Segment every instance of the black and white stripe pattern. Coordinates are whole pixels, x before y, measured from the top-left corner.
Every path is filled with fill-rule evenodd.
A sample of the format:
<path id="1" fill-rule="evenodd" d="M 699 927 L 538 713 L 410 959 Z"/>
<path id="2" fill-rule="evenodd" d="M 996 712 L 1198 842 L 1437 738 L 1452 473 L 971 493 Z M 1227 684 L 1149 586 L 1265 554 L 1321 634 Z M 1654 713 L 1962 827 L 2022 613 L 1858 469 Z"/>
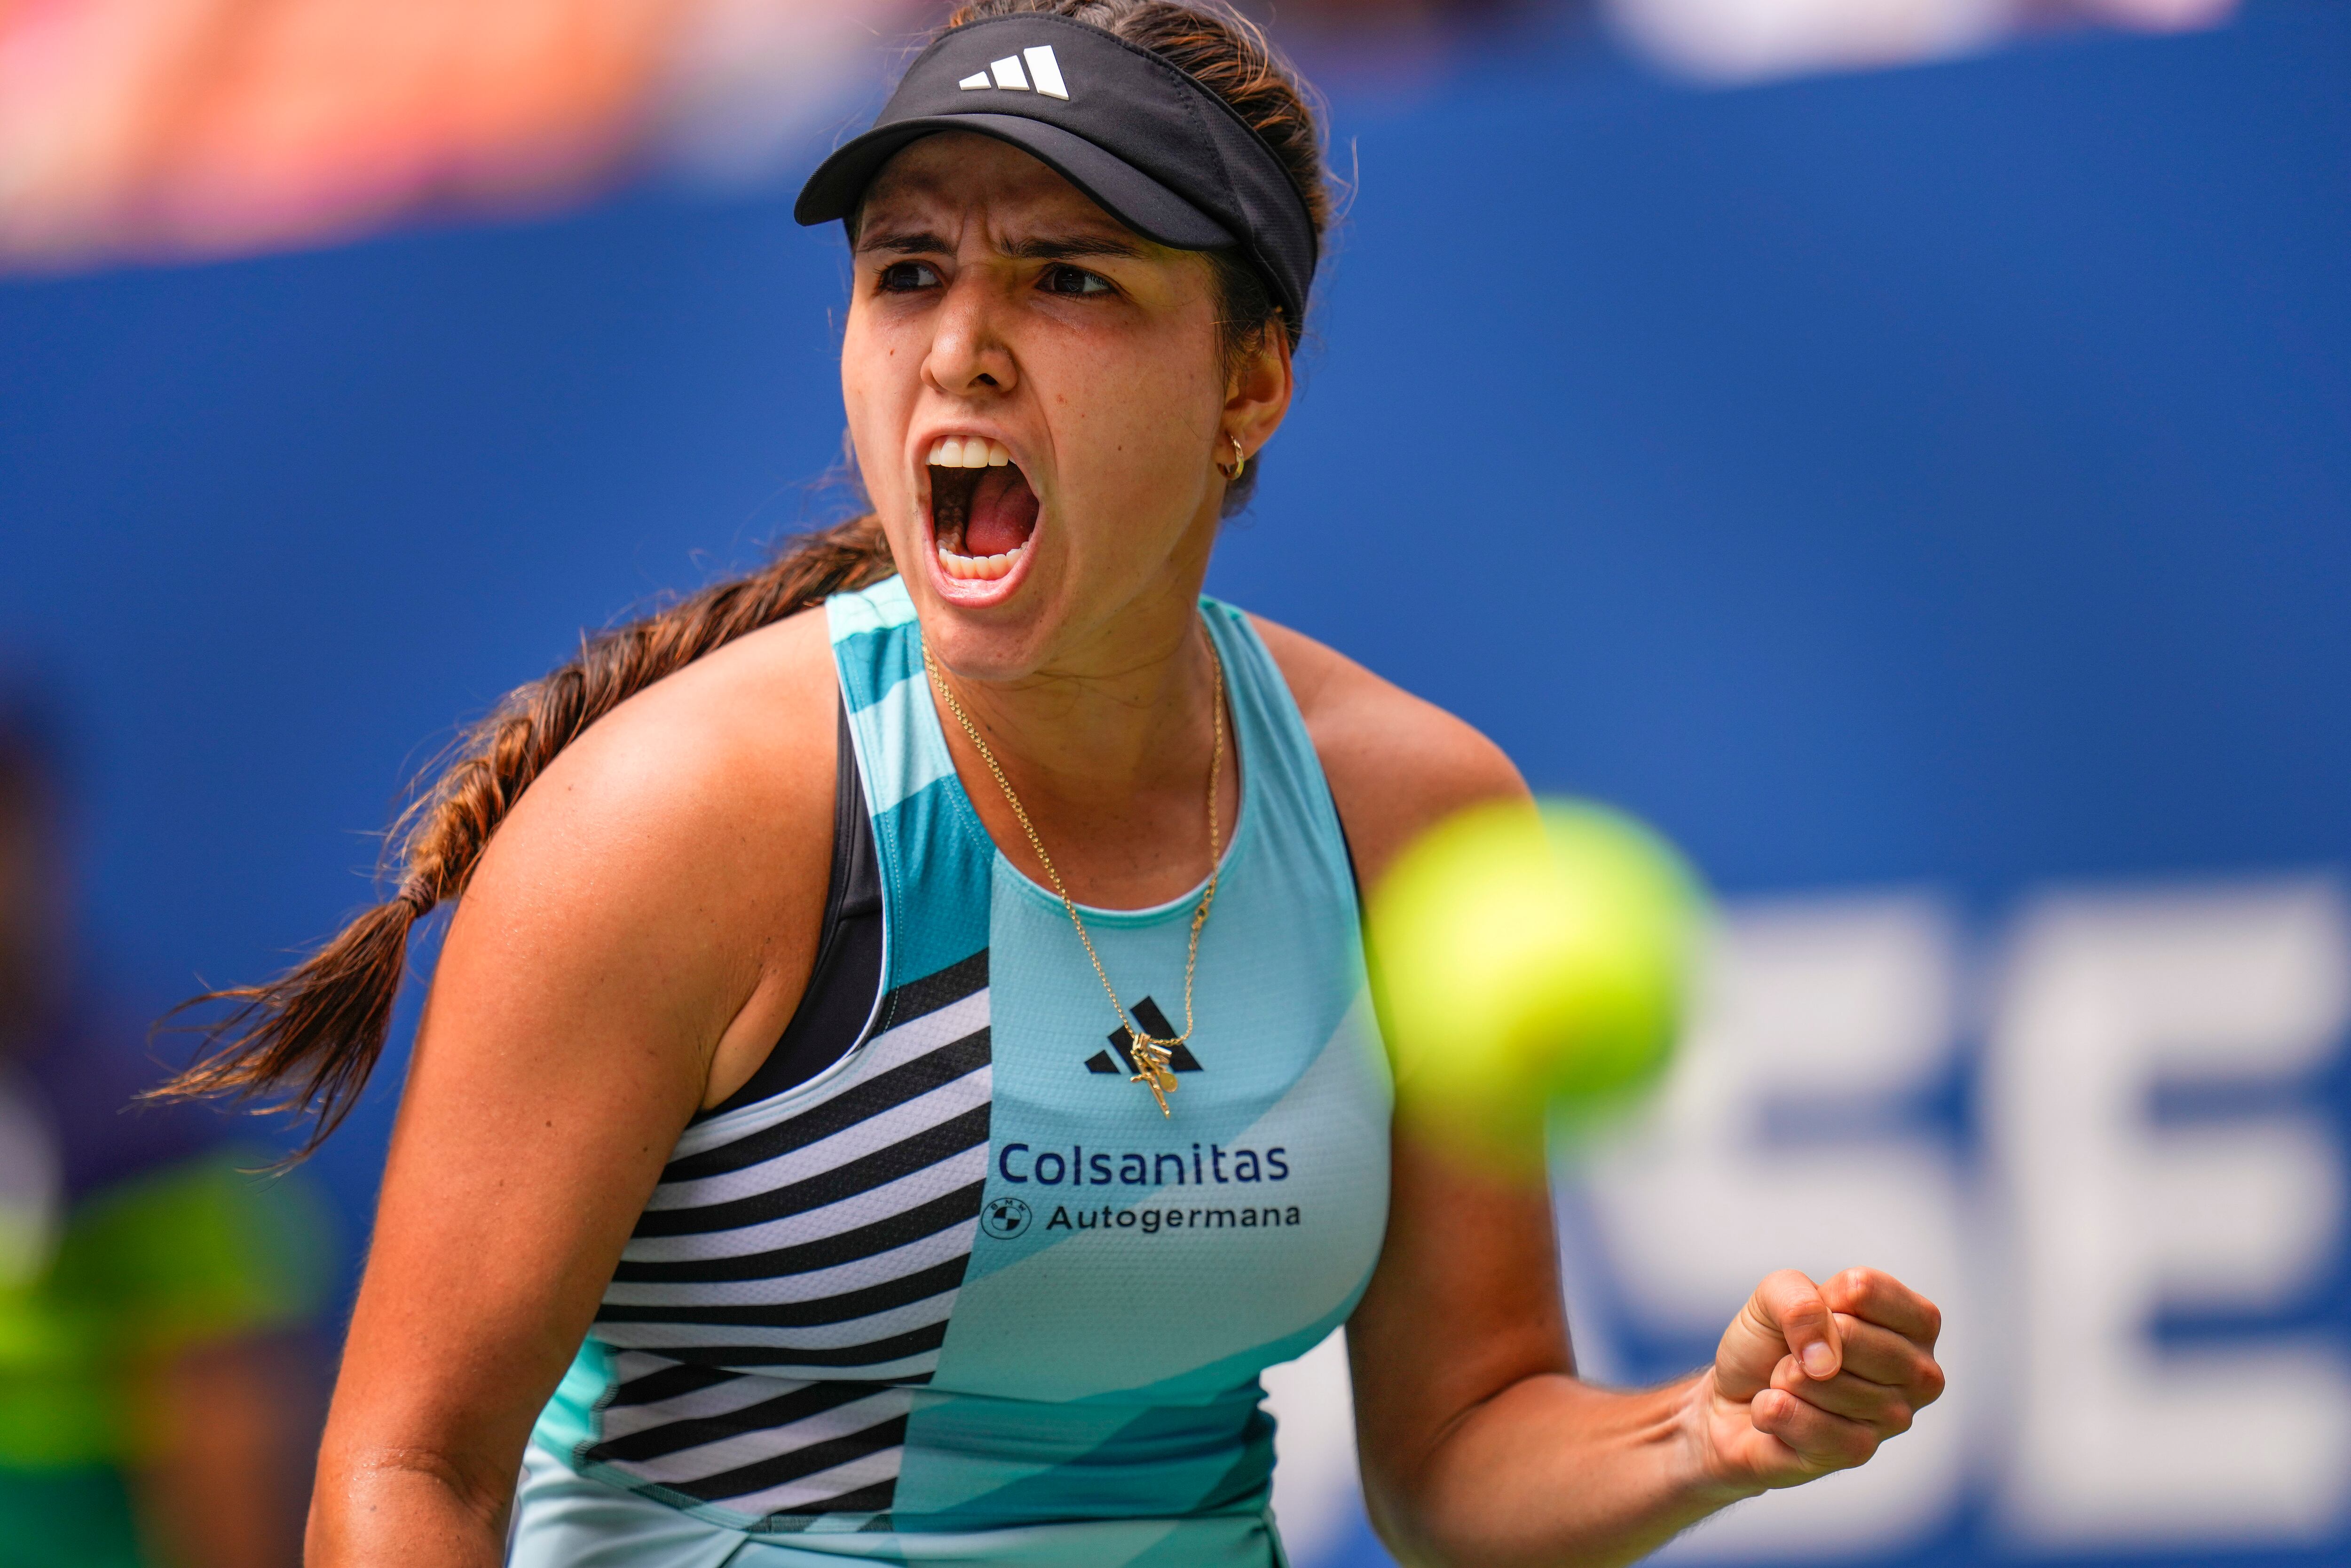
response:
<path id="1" fill-rule="evenodd" d="M 601 1439 L 581 1457 L 674 1494 L 755 1517 L 886 1511 L 899 1467 L 913 1385 L 929 1381 L 970 1255 L 987 1170 L 991 1075 L 986 952 L 889 995 L 878 1016 L 887 1025 L 829 1077 L 689 1128 L 638 1225 L 597 1315 L 594 1337 L 614 1350 L 618 1387 L 602 1409 Z"/>

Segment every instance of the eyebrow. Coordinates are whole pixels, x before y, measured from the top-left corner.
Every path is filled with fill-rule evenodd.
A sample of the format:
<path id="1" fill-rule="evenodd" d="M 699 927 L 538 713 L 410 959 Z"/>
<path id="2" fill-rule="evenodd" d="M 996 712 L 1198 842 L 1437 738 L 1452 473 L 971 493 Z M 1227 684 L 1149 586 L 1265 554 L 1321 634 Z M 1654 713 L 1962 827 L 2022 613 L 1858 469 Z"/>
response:
<path id="1" fill-rule="evenodd" d="M 1085 235 L 1058 237 L 1036 237 L 1017 241 L 1005 247 L 1003 254 L 1015 259 L 1056 261 L 1092 256 L 1140 258 L 1146 254 L 1141 243 L 1110 235 Z M 856 247 L 859 252 L 879 252 L 902 255 L 950 255 L 956 247 L 944 236 L 928 231 L 881 232 L 860 239 Z"/>

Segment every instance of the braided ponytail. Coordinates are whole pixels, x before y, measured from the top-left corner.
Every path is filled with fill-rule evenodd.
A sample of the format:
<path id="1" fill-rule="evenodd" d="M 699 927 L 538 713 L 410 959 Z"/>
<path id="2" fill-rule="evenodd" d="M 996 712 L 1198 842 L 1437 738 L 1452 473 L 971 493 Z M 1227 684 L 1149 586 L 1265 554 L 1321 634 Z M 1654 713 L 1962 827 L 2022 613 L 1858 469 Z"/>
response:
<path id="1" fill-rule="evenodd" d="M 734 639 L 820 603 L 832 593 L 868 586 L 895 571 L 878 518 L 870 515 L 792 541 L 760 571 L 712 586 L 644 618 L 584 641 L 578 658 L 510 695 L 453 747 L 454 756 L 401 814 L 392 831 L 402 876 L 392 899 L 361 914 L 295 969 L 264 984 L 207 992 L 182 1007 L 233 1002 L 229 1015 L 205 1030 L 205 1044 L 194 1062 L 150 1094 L 163 1100 L 224 1095 L 241 1102 L 266 1097 L 315 1122 L 294 1160 L 312 1153 L 349 1113 L 382 1052 L 405 967 L 410 930 L 419 918 L 461 895 L 491 836 L 522 794 L 570 742 L 626 699 Z"/>

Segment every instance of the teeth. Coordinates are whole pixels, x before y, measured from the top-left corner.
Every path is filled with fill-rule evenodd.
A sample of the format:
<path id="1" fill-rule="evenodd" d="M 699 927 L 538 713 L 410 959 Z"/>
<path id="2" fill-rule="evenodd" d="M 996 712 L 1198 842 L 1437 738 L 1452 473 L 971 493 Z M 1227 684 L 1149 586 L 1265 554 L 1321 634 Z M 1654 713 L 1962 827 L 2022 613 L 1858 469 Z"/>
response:
<path id="1" fill-rule="evenodd" d="M 975 468 L 1007 465 L 1010 461 L 1008 450 L 1000 443 L 977 436 L 967 437 L 948 435 L 935 442 L 925 461 L 932 466 Z"/>
<path id="2" fill-rule="evenodd" d="M 936 547 L 936 554 L 943 570 L 952 578 L 967 580 L 994 580 L 1007 576 L 1018 563 L 1026 549 L 1025 544 L 1007 552 L 977 558 L 956 554 L 943 544 Z"/>

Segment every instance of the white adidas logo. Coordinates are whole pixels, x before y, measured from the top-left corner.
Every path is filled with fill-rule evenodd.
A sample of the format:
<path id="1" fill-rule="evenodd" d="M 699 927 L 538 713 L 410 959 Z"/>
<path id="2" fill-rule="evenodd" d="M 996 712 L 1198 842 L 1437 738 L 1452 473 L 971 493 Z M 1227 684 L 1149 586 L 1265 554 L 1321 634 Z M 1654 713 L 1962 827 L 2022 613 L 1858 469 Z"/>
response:
<path id="1" fill-rule="evenodd" d="M 995 89 L 1036 91 L 1043 95 L 1066 99 L 1070 97 L 1051 46 L 1026 47 L 1019 56 L 1009 56 L 992 62 L 988 69 L 960 79 L 958 85 L 964 90 Z M 1025 74 L 1022 61 L 1028 62 Z"/>

